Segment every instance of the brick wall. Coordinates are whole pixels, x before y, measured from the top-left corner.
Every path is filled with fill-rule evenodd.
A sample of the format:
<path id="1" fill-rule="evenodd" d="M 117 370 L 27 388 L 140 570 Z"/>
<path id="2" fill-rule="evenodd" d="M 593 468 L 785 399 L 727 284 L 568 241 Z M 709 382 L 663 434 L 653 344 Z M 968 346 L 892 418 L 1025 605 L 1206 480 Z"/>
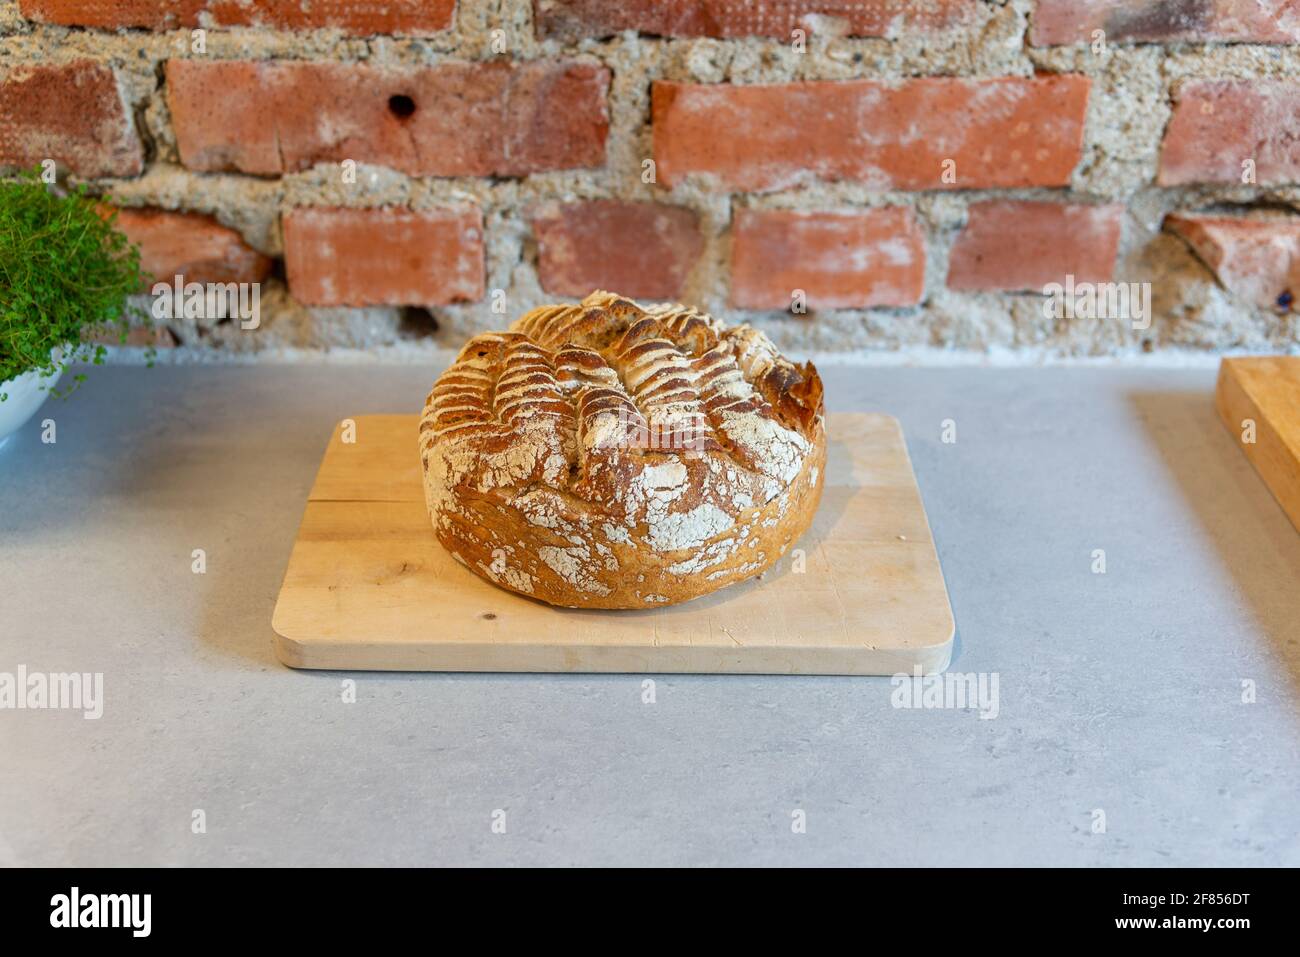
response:
<path id="1" fill-rule="evenodd" d="M 159 278 L 262 283 L 260 327 L 200 318 L 172 318 L 164 341 L 216 353 L 302 348 L 456 345 L 472 330 L 499 326 L 532 305 L 605 287 L 646 299 L 676 298 L 764 326 L 788 349 L 835 351 L 924 347 L 1080 355 L 1186 349 L 1298 349 L 1294 299 L 1300 274 L 1300 0 L 310 0 L 0 0 L 0 166 L 56 161 L 61 176 L 91 183 L 144 248 L 146 266 Z M 1073 281 L 1150 283 L 1154 316 L 1148 328 L 1112 318 L 1051 318 L 1044 309 L 1044 285 Z"/>

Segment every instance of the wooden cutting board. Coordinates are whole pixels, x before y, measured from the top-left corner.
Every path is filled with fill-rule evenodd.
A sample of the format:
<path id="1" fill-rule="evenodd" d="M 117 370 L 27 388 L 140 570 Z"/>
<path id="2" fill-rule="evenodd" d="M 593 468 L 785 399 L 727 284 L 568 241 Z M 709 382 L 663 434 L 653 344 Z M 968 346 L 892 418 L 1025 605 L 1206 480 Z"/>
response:
<path id="1" fill-rule="evenodd" d="M 1295 527 L 1300 531 L 1300 357 L 1264 356 L 1258 357 L 1224 358 L 1221 363 L 1216 392 L 1216 405 L 1221 418 Z"/>
<path id="2" fill-rule="evenodd" d="M 825 674 L 885 674 L 942 671 L 950 662 L 954 625 L 946 588 L 900 427 L 888 415 L 829 415 L 829 451 L 824 495 L 813 527 L 782 561 L 759 578 L 677 606 L 621 611 L 559 609 L 498 589 L 453 560 L 435 538 L 425 507 L 417 448 L 417 415 L 361 416 L 339 424 L 325 453 L 290 560 L 273 618 L 279 657 L 289 667 L 360 670 Z M 342 441 L 349 421 L 354 442 Z"/>

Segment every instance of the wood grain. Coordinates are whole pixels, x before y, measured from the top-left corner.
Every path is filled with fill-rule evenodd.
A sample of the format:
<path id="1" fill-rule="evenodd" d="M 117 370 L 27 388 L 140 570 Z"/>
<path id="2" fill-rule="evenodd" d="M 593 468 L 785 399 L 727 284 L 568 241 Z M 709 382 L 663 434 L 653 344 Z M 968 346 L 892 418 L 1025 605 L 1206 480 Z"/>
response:
<path id="1" fill-rule="evenodd" d="M 494 587 L 458 564 L 436 541 L 425 510 L 416 445 L 417 415 L 363 416 L 354 419 L 356 442 L 347 445 L 336 427 L 308 502 L 274 614 L 278 655 L 291 667 L 371 670 L 762 673 L 785 674 L 892 674 L 919 666 L 926 672 L 942 671 L 950 660 L 954 625 L 946 589 L 900 428 L 888 415 L 829 415 L 829 454 L 824 498 L 810 532 L 765 576 L 681 605 L 647 610 L 609 611 L 558 609 Z M 798 572 L 794 562 L 802 552 L 804 569 Z"/>
<path id="2" fill-rule="evenodd" d="M 1221 363 L 1216 392 L 1216 406 L 1221 418 L 1295 527 L 1300 531 L 1300 358 L 1279 356 L 1225 358 Z M 1254 422 L 1254 442 L 1247 442 L 1248 422 Z"/>

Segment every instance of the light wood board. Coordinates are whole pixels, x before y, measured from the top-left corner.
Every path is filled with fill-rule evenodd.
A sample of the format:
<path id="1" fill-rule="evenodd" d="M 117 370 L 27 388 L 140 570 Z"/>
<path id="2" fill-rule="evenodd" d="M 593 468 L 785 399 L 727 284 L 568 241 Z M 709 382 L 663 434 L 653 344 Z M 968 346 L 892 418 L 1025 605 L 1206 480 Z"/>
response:
<path id="1" fill-rule="evenodd" d="M 308 501 L 273 618 L 280 660 L 291 667 L 360 670 L 831 674 L 893 674 L 919 667 L 928 674 L 948 667 L 955 625 L 938 560 L 899 424 L 888 415 L 829 415 L 829 451 L 824 495 L 812 530 L 766 575 L 681 605 L 626 611 L 560 609 L 495 588 L 456 562 L 437 541 L 426 512 L 417 449 L 417 415 L 355 417 L 355 441 L 347 444 L 336 427 Z M 800 552 L 805 557 L 802 572 L 794 566 Z"/>
<path id="2" fill-rule="evenodd" d="M 1221 418 L 1295 527 L 1300 531 L 1300 357 L 1263 356 L 1257 357 L 1225 358 L 1221 363 L 1216 393 L 1216 405 Z M 1252 422 L 1254 442 L 1249 441 Z"/>

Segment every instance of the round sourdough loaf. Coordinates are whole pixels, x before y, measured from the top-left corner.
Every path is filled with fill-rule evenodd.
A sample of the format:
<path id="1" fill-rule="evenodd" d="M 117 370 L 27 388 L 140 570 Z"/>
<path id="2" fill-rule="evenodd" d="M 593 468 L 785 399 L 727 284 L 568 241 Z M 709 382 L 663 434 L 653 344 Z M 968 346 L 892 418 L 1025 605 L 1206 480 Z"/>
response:
<path id="1" fill-rule="evenodd" d="M 438 539 L 460 563 L 501 587 L 559 606 L 627 609 L 683 602 L 761 573 L 779 559 L 810 525 L 821 495 L 826 451 L 821 380 L 810 362 L 798 367 L 781 356 L 764 334 L 748 326 L 728 327 L 711 317 L 680 305 L 644 307 L 612 294 L 597 291 L 580 304 L 542 307 L 523 316 L 508 332 L 476 335 L 435 385 L 424 407 L 419 437 L 427 504 Z"/>

